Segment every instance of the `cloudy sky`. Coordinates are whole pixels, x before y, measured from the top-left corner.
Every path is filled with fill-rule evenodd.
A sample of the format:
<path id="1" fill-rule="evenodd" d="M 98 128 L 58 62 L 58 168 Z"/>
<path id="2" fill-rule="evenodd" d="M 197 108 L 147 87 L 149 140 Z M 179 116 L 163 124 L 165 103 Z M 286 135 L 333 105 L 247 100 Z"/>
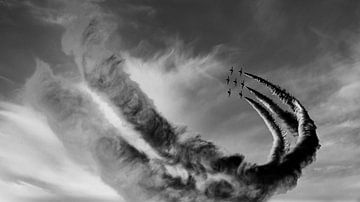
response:
<path id="1" fill-rule="evenodd" d="M 98 177 L 73 160 L 41 115 L 21 103 L 18 98 L 25 82 L 35 71 L 38 59 L 47 63 L 55 73 L 64 76 L 77 71 L 76 50 L 77 37 L 92 15 L 101 15 L 112 28 L 107 43 L 108 50 L 126 56 L 127 72 L 153 100 L 159 111 L 173 123 L 185 125 L 230 152 L 243 153 L 249 161 L 264 162 L 271 147 L 271 136 L 260 118 L 246 103 L 235 97 L 227 98 L 225 80 L 229 68 L 243 66 L 249 72 L 254 73 L 275 82 L 294 94 L 306 107 L 317 125 L 322 147 L 317 156 L 317 161 L 306 169 L 296 188 L 288 193 L 273 197 L 271 201 L 360 201 L 360 104 L 360 0 L 230 0 L 226 1 L 204 0 L 136 0 L 78 1 L 42 0 L 12 1 L 0 0 L 0 201 L 122 201 L 120 197 Z M 267 92 L 252 82 L 247 83 L 263 92 Z"/>

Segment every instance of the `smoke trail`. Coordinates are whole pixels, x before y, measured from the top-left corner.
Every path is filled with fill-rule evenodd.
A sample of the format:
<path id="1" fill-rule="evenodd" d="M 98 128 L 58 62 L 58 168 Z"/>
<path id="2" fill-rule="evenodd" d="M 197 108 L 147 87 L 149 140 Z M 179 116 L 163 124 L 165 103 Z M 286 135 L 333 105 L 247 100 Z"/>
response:
<path id="1" fill-rule="evenodd" d="M 0 75 L 0 79 L 4 80 L 5 81 L 10 84 L 15 84 L 15 82 L 8 78 L 4 76 Z"/>
<path id="2" fill-rule="evenodd" d="M 47 117 L 49 124 L 54 132 L 64 144 L 65 147 L 74 159 L 88 169 L 100 175 L 104 182 L 111 186 L 122 196 L 131 201 L 135 201 L 128 195 L 140 194 L 140 189 L 135 186 L 142 180 L 148 178 L 150 172 L 152 172 L 152 167 L 162 170 L 162 167 L 149 165 L 144 167 L 143 163 L 148 162 L 148 157 L 127 143 L 122 136 L 124 132 L 130 133 L 127 136 L 135 146 L 143 145 L 143 141 L 136 140 L 136 136 L 129 136 L 136 132 L 120 124 L 119 117 L 115 116 L 113 112 L 109 111 L 109 107 L 94 93 L 95 100 L 99 101 L 105 111 L 108 110 L 106 115 L 114 116 L 108 120 L 104 118 L 105 114 L 94 100 L 89 93 L 80 88 L 78 83 L 62 77 L 53 75 L 50 69 L 44 63 L 38 62 L 39 66 L 34 74 L 27 82 L 22 95 L 24 100 Z M 114 127 L 109 121 L 110 119 L 118 128 Z"/>
<path id="3" fill-rule="evenodd" d="M 127 123 L 120 113 L 121 112 L 116 113 L 112 106 L 107 102 L 99 95 L 83 83 L 79 85 L 79 89 L 90 95 L 92 99 L 97 105 L 107 121 L 109 121 L 120 133 L 122 138 L 123 138 L 131 145 L 135 147 L 138 151 L 142 152 L 151 159 L 156 159 L 160 160 L 161 158 L 156 151 L 154 151 L 142 137 L 131 127 L 129 123 Z"/>

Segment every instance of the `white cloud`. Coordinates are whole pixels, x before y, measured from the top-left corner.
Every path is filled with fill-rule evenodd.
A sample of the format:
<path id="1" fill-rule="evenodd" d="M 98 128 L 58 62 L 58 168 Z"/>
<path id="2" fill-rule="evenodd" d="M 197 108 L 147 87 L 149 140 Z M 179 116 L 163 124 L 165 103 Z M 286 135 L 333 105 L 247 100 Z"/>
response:
<path id="1" fill-rule="evenodd" d="M 71 160 L 68 156 L 63 146 L 49 127 L 46 122 L 43 116 L 30 108 L 29 107 L 3 102 L 0 105 L 0 179 L 0 200 L 12 202 L 19 201 L 29 201 L 34 198 L 53 197 L 53 198 L 66 196 L 79 197 L 86 197 L 107 200 L 114 199 L 121 200 L 117 193 L 101 181 L 99 176 L 86 170 L 82 167 Z"/>

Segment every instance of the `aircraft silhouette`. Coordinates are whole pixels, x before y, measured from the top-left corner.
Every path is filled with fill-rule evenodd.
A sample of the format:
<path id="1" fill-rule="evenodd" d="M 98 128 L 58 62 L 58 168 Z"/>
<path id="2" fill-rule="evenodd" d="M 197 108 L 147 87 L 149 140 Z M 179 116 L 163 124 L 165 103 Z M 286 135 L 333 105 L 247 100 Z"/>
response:
<path id="1" fill-rule="evenodd" d="M 243 90 L 245 83 L 244 85 L 245 80 L 244 79 L 241 83 L 241 87 Z"/>
<path id="2" fill-rule="evenodd" d="M 239 69 L 240 76 L 242 76 L 243 70 L 242 66 L 240 71 Z"/>
<path id="3" fill-rule="evenodd" d="M 233 72 L 233 68 L 232 66 L 230 70 L 229 70 L 232 76 Z"/>
<path id="4" fill-rule="evenodd" d="M 230 80 L 229 75 L 226 80 L 227 85 L 228 85 Z"/>
<path id="5" fill-rule="evenodd" d="M 242 91 L 240 91 L 239 94 L 239 95 L 242 100 L 243 96 Z"/>
<path id="6" fill-rule="evenodd" d="M 233 80 L 234 86 L 237 86 L 237 79 L 235 78 L 234 82 Z"/>
<path id="7" fill-rule="evenodd" d="M 230 89 L 226 92 L 228 93 L 228 97 L 232 96 L 231 95 L 231 89 Z"/>

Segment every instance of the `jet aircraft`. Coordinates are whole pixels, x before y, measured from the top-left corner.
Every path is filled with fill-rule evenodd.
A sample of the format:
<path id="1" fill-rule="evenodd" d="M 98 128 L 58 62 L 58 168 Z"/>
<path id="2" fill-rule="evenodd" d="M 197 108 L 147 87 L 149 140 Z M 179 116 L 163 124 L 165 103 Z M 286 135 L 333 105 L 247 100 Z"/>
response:
<path id="1" fill-rule="evenodd" d="M 244 79 L 241 83 L 241 87 L 243 90 L 245 83 L 244 85 L 245 80 Z"/>
<path id="2" fill-rule="evenodd" d="M 233 71 L 233 67 L 230 67 L 232 68 L 228 71 L 230 71 L 230 75 L 232 75 L 234 70 Z"/>
<path id="3" fill-rule="evenodd" d="M 233 80 L 234 86 L 237 86 L 237 79 L 235 78 L 234 82 Z"/>
<path id="4" fill-rule="evenodd" d="M 241 66 L 241 70 L 240 68 L 239 72 L 241 78 L 243 72 L 243 68 Z"/>

